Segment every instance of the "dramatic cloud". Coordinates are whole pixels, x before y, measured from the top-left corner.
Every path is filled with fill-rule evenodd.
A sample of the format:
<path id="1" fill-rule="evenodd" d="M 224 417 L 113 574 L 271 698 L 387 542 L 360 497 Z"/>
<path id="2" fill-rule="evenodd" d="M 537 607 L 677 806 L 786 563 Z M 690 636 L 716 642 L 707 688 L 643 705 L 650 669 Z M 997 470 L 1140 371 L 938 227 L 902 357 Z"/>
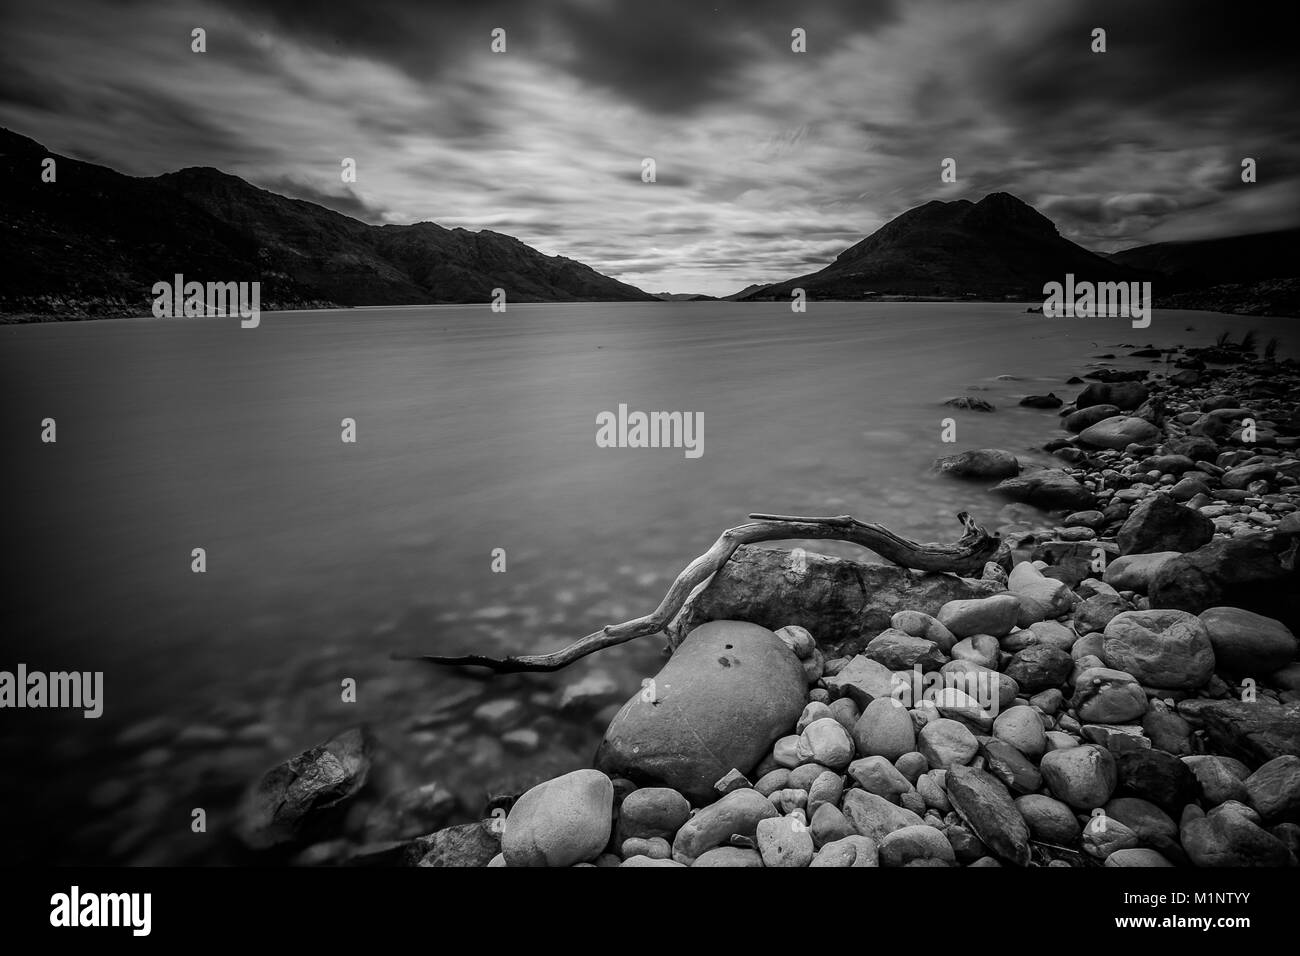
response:
<path id="1" fill-rule="evenodd" d="M 1167 0 L 821 2 L 657 0 L 654 4 L 605 0 L 373 0 L 365 4 L 322 4 L 296 0 L 149 0 L 112 4 L 83 2 L 7 5 L 0 17 L 0 122 L 59 151 L 141 176 L 203 164 L 372 222 L 420 221 L 504 232 L 652 291 L 728 293 L 747 285 L 813 271 L 897 213 L 931 199 L 975 198 L 1004 189 L 1036 205 L 1075 241 L 1104 252 L 1152 241 L 1261 231 L 1300 224 L 1300 89 L 1287 30 L 1237 4 Z M 1241 183 L 1242 158 L 1258 160 L 1259 183 Z M 958 183 L 940 183 L 940 161 L 957 161 Z M 190 31 L 207 30 L 207 53 L 190 52 Z M 340 161 L 356 159 L 357 183 L 341 182 Z M 1107 53 L 1092 53 L 1092 30 L 1107 31 Z M 507 52 L 491 52 L 491 32 L 506 29 Z M 807 53 L 791 51 L 791 31 L 806 30 Z M 641 181 L 646 158 L 656 162 L 656 182 Z"/>

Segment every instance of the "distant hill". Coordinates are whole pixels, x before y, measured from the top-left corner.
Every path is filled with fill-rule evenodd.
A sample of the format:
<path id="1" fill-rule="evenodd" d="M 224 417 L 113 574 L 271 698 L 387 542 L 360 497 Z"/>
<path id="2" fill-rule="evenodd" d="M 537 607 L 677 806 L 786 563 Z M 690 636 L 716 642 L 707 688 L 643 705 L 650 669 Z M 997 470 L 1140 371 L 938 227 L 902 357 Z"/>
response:
<path id="1" fill-rule="evenodd" d="M 740 300 L 789 299 L 792 289 L 800 287 L 813 299 L 857 299 L 877 295 L 995 298 L 1041 298 L 1044 282 L 1061 280 L 1070 272 L 1079 280 L 1134 280 L 1142 277 L 1138 272 L 1097 255 L 1060 236 L 1054 224 L 1022 200 L 1001 191 L 979 200 L 932 201 L 903 213 L 839 255 L 834 262 L 817 272 L 736 294 Z"/>
<path id="2" fill-rule="evenodd" d="M 1146 245 L 1111 254 L 1108 258 L 1120 264 L 1153 273 L 1153 294 L 1157 307 L 1217 311 L 1241 314 L 1300 316 L 1300 228 L 1224 238 L 1165 242 Z"/>
<path id="3" fill-rule="evenodd" d="M 1108 258 L 1120 264 L 1161 274 L 1177 289 L 1182 290 L 1231 283 L 1252 283 L 1267 279 L 1300 277 L 1300 229 L 1286 230 L 1215 239 L 1165 242 L 1141 246 L 1111 254 Z"/>
<path id="4" fill-rule="evenodd" d="M 653 294 L 655 298 L 664 301 L 672 301 L 676 302 L 687 301 L 717 301 L 716 297 L 705 294 L 675 293 L 662 292 Z"/>
<path id="5" fill-rule="evenodd" d="M 0 193 L 0 313 L 34 313 L 55 319 L 104 314 L 148 314 L 152 303 L 151 286 L 178 273 L 197 281 L 260 281 L 262 309 L 352 305 L 489 302 L 494 288 L 505 288 L 508 302 L 593 301 L 655 301 L 655 297 L 568 258 L 544 255 L 514 238 L 494 232 L 444 228 L 433 223 L 373 226 L 307 201 L 286 198 L 211 168 L 191 168 L 150 178 L 138 178 L 54 154 L 29 138 L 0 128 L 0 171 L 6 186 Z M 49 155 L 57 160 L 57 182 L 41 182 L 41 162 Z"/>
<path id="6" fill-rule="evenodd" d="M 757 283 L 748 286 L 736 293 L 723 297 L 725 301 L 739 301 L 744 299 L 751 294 L 758 290 L 767 287 L 763 284 Z"/>

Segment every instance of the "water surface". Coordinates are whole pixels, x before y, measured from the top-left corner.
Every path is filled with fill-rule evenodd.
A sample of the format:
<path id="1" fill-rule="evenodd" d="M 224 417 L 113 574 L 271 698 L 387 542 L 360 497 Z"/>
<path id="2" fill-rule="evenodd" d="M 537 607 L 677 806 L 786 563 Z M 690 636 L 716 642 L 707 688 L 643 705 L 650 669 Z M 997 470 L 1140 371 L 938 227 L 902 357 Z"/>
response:
<path id="1" fill-rule="evenodd" d="M 608 676 L 626 698 L 663 658 L 656 638 L 606 651 L 562 673 L 484 680 L 388 659 L 392 650 L 525 652 L 555 649 L 601 626 L 649 612 L 682 566 L 748 513 L 851 514 L 925 541 L 958 536 L 955 512 L 966 509 L 991 528 L 1026 517 L 1026 511 L 927 472 L 934 457 L 971 447 L 1005 447 L 1029 461 L 1049 461 L 1037 448 L 1057 431 L 1056 413 L 1017 407 L 1026 393 L 1075 394 L 1063 381 L 1121 344 L 1206 345 L 1223 328 L 1281 336 L 1284 355 L 1297 340 L 1287 321 L 1163 311 L 1145 331 L 1119 319 L 1047 320 L 1014 304 L 814 304 L 801 316 L 777 304 L 512 305 L 506 314 L 459 306 L 268 314 L 254 331 L 225 319 L 147 319 L 0 327 L 0 433 L 8 477 L 3 668 L 105 670 L 106 716 L 93 722 L 65 713 L 1 713 L 18 847 L 57 848 L 62 859 L 155 862 L 223 859 L 214 842 L 188 839 L 189 809 L 203 804 L 221 827 L 239 786 L 262 769 L 348 725 L 367 720 L 390 751 L 384 765 L 405 784 L 444 783 L 470 814 L 488 791 L 588 762 L 608 713 L 559 713 L 556 692 L 593 671 Z M 703 457 L 688 459 L 680 449 L 599 449 L 595 417 L 624 403 L 632 410 L 703 412 Z M 943 399 L 974 394 L 998 406 L 992 415 L 946 409 Z M 957 444 L 940 442 L 942 418 L 957 419 Z M 56 419 L 58 444 L 41 444 L 40 422 Z M 207 573 L 191 573 L 191 550 L 206 549 Z M 357 421 L 357 443 L 341 442 L 341 419 Z M 357 703 L 340 700 L 342 679 L 358 681 Z M 538 748 L 503 734 L 535 729 Z M 493 573 L 493 549 L 505 549 L 506 573 Z M 819 541 L 816 550 L 863 554 Z M 59 826 L 29 822 L 56 813 Z"/>

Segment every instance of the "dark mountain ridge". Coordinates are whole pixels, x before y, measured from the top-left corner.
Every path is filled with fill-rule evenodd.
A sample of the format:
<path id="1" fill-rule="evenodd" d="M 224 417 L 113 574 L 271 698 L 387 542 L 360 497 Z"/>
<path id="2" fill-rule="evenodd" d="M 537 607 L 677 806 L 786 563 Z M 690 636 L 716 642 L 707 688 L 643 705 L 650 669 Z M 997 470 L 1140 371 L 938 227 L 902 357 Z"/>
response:
<path id="1" fill-rule="evenodd" d="M 8 185 L 0 196 L 0 312 L 72 317 L 82 314 L 149 314 L 152 284 L 179 274 L 196 281 L 260 281 L 262 309 L 490 301 L 495 287 L 505 289 L 508 302 L 591 301 L 655 301 L 654 297 L 569 258 L 545 255 L 514 238 L 494 232 L 444 228 L 433 223 L 374 226 L 310 202 L 281 196 L 210 167 L 193 167 L 155 177 L 130 177 L 104 167 L 56 155 L 28 138 L 0 128 L 0 171 Z M 42 161 L 48 156 L 56 160 L 57 182 L 41 182 Z"/>
<path id="2" fill-rule="evenodd" d="M 1061 281 L 1070 272 L 1079 280 L 1135 281 L 1143 277 L 1142 273 L 1094 254 L 1061 236 L 1052 222 L 1028 204 L 1007 193 L 997 191 L 980 200 L 932 201 L 904 212 L 861 241 L 846 249 L 829 265 L 818 271 L 741 294 L 742 300 L 789 299 L 793 288 L 803 288 L 810 298 L 853 299 L 880 295 L 993 298 L 1041 298 L 1044 282 Z"/>
<path id="3" fill-rule="evenodd" d="M 1300 276 L 1300 228 L 1212 239 L 1172 241 L 1145 245 L 1110 254 L 1109 258 L 1122 265 L 1162 274 L 1175 289 L 1184 290 L 1226 283 L 1245 283 Z"/>

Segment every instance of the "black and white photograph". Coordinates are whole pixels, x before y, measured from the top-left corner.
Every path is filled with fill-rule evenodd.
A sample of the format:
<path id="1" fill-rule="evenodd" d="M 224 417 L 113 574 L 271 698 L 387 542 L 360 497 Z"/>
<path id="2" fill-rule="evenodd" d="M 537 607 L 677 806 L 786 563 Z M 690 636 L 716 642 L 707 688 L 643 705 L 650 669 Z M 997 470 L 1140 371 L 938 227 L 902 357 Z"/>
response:
<path id="1" fill-rule="evenodd" d="M 856 885 L 881 913 L 915 907 L 925 887 L 955 902 L 1049 895 L 1062 911 L 1025 913 L 1103 940 L 1201 933 L 1220 947 L 1289 931 L 1286 874 L 1300 855 L 1300 85 L 1289 6 L 1209 0 L 151 0 L 11 0 L 0 9 L 0 411 L 6 587 L 0 603 L 0 865 L 29 895 L 0 902 L 3 923 L 85 940 L 195 939 L 190 881 L 253 929 L 253 912 L 362 911 L 380 899 L 442 899 L 510 892 L 523 930 L 557 922 L 577 892 L 602 911 L 622 879 L 563 882 L 464 873 L 469 868 L 875 868 Z"/>

